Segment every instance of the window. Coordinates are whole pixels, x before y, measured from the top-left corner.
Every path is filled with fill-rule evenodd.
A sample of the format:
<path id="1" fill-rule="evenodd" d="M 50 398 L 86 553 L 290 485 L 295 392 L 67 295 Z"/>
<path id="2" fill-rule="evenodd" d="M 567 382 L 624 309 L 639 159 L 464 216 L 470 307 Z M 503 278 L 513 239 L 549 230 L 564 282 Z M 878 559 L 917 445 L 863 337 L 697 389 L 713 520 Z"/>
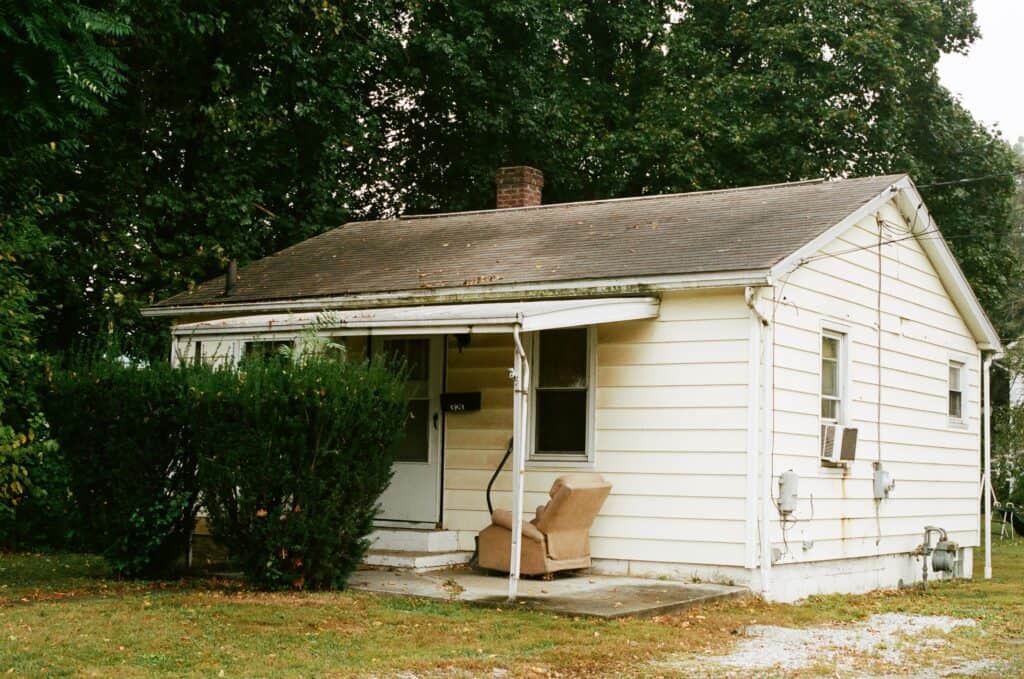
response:
<path id="1" fill-rule="evenodd" d="M 846 415 L 844 411 L 845 347 L 845 335 L 830 331 L 824 331 L 821 337 L 821 419 L 832 422 L 841 422 Z"/>
<path id="2" fill-rule="evenodd" d="M 201 341 L 196 341 L 193 345 L 192 365 L 197 367 L 203 365 L 203 345 Z"/>
<path id="3" fill-rule="evenodd" d="M 959 421 L 963 421 L 963 372 L 964 364 L 956 361 L 949 361 L 948 388 L 948 414 L 950 418 Z"/>
<path id="4" fill-rule="evenodd" d="M 293 347 L 292 341 L 279 341 L 270 340 L 266 341 L 250 341 L 244 343 L 242 361 L 255 359 L 260 360 L 291 360 L 291 355 L 290 351 Z"/>
<path id="5" fill-rule="evenodd" d="M 404 364 L 406 371 L 406 385 L 408 396 L 409 415 L 405 427 L 405 435 L 393 454 L 396 462 L 414 462 L 425 463 L 429 462 L 430 441 L 430 415 L 431 405 L 430 382 L 430 340 L 423 338 L 375 338 L 371 351 L 381 353 Z"/>
<path id="6" fill-rule="evenodd" d="M 569 328 L 540 331 L 535 337 L 532 367 L 534 378 L 533 421 L 533 459 L 546 459 L 589 461 L 593 372 L 593 332 L 587 328 Z"/>
<path id="7" fill-rule="evenodd" d="M 342 352 L 345 360 L 356 363 L 364 361 L 368 359 L 370 355 L 370 347 L 369 336 L 365 335 L 350 335 L 346 336 L 336 337 L 331 338 L 330 343 L 331 350 Z"/>

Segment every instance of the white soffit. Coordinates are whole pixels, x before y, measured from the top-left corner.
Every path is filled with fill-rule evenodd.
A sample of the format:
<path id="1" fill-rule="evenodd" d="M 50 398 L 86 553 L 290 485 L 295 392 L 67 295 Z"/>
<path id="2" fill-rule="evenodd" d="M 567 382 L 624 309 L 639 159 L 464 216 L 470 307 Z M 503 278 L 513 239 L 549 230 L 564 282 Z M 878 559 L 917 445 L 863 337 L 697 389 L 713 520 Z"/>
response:
<path id="1" fill-rule="evenodd" d="M 524 331 L 530 331 L 656 318 L 659 312 L 659 299 L 655 297 L 615 297 L 571 300 L 552 300 L 375 308 L 367 309 L 253 315 L 183 324 L 174 327 L 173 334 L 179 337 L 219 335 L 246 335 L 289 334 L 314 329 L 319 333 L 336 335 L 351 334 L 426 335 L 433 334 L 497 333 L 511 332 L 517 324 Z"/>

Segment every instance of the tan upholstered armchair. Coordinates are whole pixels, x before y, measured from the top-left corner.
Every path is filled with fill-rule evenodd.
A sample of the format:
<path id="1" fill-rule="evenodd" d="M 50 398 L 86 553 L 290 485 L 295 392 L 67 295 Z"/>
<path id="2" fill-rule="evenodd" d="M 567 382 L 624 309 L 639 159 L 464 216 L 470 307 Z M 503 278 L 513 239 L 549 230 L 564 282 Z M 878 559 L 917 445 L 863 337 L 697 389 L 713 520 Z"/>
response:
<path id="1" fill-rule="evenodd" d="M 598 474 L 571 474 L 556 479 L 549 493 L 551 499 L 547 504 L 537 508 L 535 517 L 522 525 L 521 573 L 525 575 L 540 575 L 562 570 L 585 568 L 591 565 L 589 542 L 589 529 L 612 487 Z M 479 564 L 482 568 L 505 572 L 510 571 L 512 514 L 507 509 L 493 511 L 491 525 L 481 532 L 479 538 Z"/>

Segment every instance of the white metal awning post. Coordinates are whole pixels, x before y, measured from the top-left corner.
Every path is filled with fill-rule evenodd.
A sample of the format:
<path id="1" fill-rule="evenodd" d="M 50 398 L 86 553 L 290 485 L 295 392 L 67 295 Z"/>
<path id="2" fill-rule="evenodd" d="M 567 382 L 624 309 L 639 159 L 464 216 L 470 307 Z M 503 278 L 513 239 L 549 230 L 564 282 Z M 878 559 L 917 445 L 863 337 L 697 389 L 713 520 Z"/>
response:
<path id="1" fill-rule="evenodd" d="M 516 599 L 521 566 L 523 506 L 528 402 L 528 395 L 530 382 L 529 361 L 522 344 L 520 333 L 521 327 L 519 323 L 513 327 L 514 350 L 513 379 L 514 397 L 513 401 L 512 506 L 512 521 L 508 600 L 513 603 Z"/>
<path id="2" fill-rule="evenodd" d="M 983 491 L 985 495 L 984 504 L 985 519 L 984 528 L 984 568 L 983 575 L 984 579 L 992 579 L 991 544 L 992 502 L 991 459 L 991 438 L 992 434 L 991 419 L 991 390 L 990 386 L 992 357 L 989 353 L 983 360 L 982 378 L 983 382 L 983 426 L 984 486 Z"/>

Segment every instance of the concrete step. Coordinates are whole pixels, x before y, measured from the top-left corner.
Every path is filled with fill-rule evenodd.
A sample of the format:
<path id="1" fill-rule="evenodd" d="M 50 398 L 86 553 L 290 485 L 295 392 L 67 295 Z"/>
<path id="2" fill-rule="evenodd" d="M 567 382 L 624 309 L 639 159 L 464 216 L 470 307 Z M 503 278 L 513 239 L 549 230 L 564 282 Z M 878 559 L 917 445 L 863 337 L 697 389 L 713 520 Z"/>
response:
<path id="1" fill-rule="evenodd" d="M 376 529 L 370 536 L 371 550 L 437 553 L 454 552 L 458 550 L 457 534 L 453 531 L 441 530 L 394 528 L 386 528 L 382 527 Z"/>
<path id="2" fill-rule="evenodd" d="M 472 556 L 472 552 L 466 551 L 433 552 L 421 551 L 371 549 L 364 559 L 364 564 L 370 566 L 405 569 L 417 572 L 424 572 L 443 569 L 468 563 Z"/>

